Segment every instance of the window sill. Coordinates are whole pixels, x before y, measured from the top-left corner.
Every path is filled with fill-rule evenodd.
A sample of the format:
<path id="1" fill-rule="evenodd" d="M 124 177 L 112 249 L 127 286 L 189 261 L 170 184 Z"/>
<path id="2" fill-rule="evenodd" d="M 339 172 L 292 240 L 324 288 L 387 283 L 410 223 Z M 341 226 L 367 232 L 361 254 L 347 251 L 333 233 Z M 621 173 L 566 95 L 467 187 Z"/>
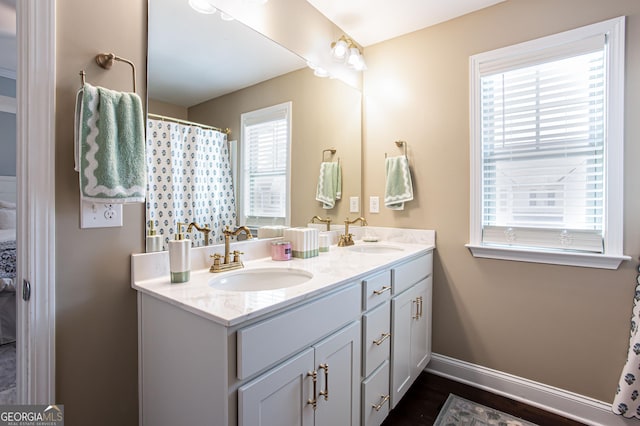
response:
<path id="1" fill-rule="evenodd" d="M 615 256 L 591 253 L 577 253 L 554 251 L 547 251 L 528 249 L 509 247 L 502 247 L 466 244 L 474 257 L 505 260 L 561 265 L 595 268 L 606 269 L 617 269 L 623 260 L 631 260 L 631 257 L 623 255 L 619 256 Z"/>

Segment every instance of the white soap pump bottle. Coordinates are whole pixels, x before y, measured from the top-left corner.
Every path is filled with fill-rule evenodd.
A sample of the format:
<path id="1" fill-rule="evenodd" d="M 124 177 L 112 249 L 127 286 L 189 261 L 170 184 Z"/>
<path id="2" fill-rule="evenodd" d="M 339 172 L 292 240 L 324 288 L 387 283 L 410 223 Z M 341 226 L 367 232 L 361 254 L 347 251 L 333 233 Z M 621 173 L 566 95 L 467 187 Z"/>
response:
<path id="1" fill-rule="evenodd" d="M 168 241 L 169 249 L 170 267 L 171 283 L 183 283 L 189 281 L 190 277 L 190 259 L 191 241 L 185 238 L 181 228 L 186 224 L 179 222 L 177 224 L 177 231 L 173 240 Z"/>
<path id="2" fill-rule="evenodd" d="M 146 240 L 146 252 L 149 253 L 154 252 L 158 252 L 163 250 L 162 241 L 162 236 L 156 234 L 156 230 L 154 227 L 154 219 L 148 222 L 150 226 Z"/>

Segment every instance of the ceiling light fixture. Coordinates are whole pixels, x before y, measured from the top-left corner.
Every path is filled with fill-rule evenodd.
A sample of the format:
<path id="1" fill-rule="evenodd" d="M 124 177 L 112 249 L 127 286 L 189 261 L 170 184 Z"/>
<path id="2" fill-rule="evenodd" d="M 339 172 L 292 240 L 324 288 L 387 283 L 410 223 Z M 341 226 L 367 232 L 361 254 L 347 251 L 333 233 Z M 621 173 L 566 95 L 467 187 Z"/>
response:
<path id="1" fill-rule="evenodd" d="M 366 66 L 363 55 L 359 48 L 352 39 L 344 35 L 343 35 L 336 41 L 331 44 L 331 53 L 333 58 L 339 61 L 344 61 L 347 66 L 358 71 L 362 71 L 366 69 Z"/>

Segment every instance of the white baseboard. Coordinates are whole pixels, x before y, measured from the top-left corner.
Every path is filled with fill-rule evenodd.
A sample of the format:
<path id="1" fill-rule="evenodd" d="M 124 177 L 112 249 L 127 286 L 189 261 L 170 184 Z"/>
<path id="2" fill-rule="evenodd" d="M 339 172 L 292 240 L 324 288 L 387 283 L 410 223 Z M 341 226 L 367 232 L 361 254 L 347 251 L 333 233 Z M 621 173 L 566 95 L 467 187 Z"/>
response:
<path id="1" fill-rule="evenodd" d="M 561 389 L 481 366 L 438 354 L 432 354 L 432 359 L 425 370 L 431 373 L 476 387 L 511 399 L 516 400 L 585 424 L 595 426 L 638 426 L 639 422 L 635 419 L 628 419 L 615 414 L 611 410 L 611 404 Z"/>

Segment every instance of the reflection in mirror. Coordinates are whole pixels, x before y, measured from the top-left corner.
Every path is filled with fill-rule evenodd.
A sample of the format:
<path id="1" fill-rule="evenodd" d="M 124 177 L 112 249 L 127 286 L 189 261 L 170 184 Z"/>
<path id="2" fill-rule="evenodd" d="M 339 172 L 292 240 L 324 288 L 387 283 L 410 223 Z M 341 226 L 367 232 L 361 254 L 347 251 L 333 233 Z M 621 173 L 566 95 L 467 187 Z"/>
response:
<path id="1" fill-rule="evenodd" d="M 208 15 L 199 14 L 190 8 L 187 2 L 176 3 L 171 0 L 149 0 L 148 81 L 148 113 L 198 123 L 205 126 L 193 126 L 167 119 L 154 119 L 155 126 L 165 125 L 154 137 L 169 138 L 158 146 L 149 147 L 149 160 L 156 165 L 150 178 L 163 192 L 176 181 L 170 178 L 171 169 L 182 174 L 181 187 L 196 185 L 196 177 L 204 178 L 203 193 L 177 198 L 166 192 L 161 200 L 149 198 L 147 205 L 147 221 L 153 219 L 165 242 L 173 236 L 177 222 L 205 224 L 211 229 L 210 244 L 220 242 L 221 229 L 225 226 L 245 225 L 237 220 L 237 209 L 242 210 L 241 193 L 235 200 L 234 193 L 243 182 L 234 182 L 232 176 L 238 170 L 242 149 L 241 115 L 291 101 L 291 150 L 289 164 L 290 194 L 291 200 L 288 223 L 292 226 L 304 226 L 316 215 L 333 217 L 334 223 L 341 223 L 348 214 L 349 196 L 360 196 L 361 92 L 339 81 L 315 77 L 303 59 L 237 21 L 223 21 L 218 14 Z M 342 170 L 342 197 L 332 209 L 325 210 L 322 203 L 315 200 L 323 149 L 335 148 L 334 162 L 339 158 Z M 210 151 L 180 155 L 185 158 L 175 162 L 153 158 L 153 150 L 168 152 L 172 137 L 183 141 L 184 146 L 191 145 L 196 138 L 204 138 L 214 143 Z M 202 232 L 188 235 L 198 246 L 204 241 Z M 238 141 L 237 157 L 229 152 L 229 141 Z M 206 125 L 230 130 L 229 136 Z M 216 213 L 206 217 L 201 213 L 209 208 Z M 217 199 L 207 196 L 211 191 L 218 195 Z M 162 218 L 158 217 L 158 208 L 162 210 Z M 169 126 L 176 135 L 170 136 Z"/>

